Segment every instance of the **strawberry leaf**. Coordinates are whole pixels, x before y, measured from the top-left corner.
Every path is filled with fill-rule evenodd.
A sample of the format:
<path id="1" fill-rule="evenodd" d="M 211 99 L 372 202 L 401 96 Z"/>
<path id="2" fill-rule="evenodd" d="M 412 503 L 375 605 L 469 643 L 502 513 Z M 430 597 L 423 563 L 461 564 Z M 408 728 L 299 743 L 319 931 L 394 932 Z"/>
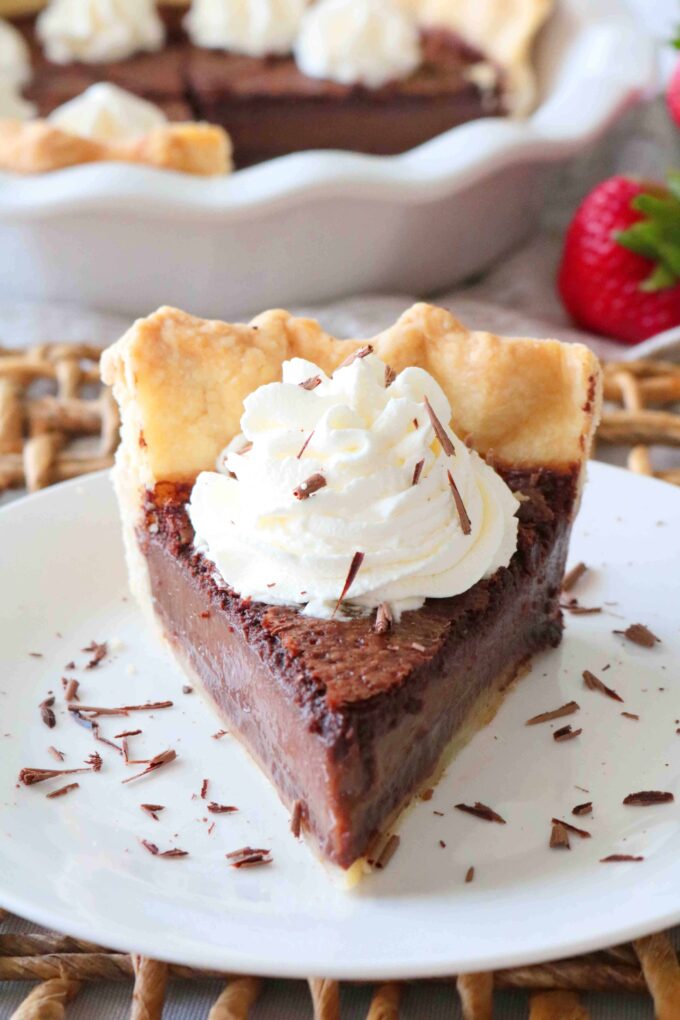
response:
<path id="1" fill-rule="evenodd" d="M 680 172 L 670 172 L 667 189 L 652 185 L 631 200 L 631 208 L 640 213 L 643 217 L 625 230 L 613 233 L 615 241 L 623 247 L 652 262 L 649 276 L 640 284 L 640 289 L 646 292 L 654 292 L 672 287 L 680 281 Z"/>

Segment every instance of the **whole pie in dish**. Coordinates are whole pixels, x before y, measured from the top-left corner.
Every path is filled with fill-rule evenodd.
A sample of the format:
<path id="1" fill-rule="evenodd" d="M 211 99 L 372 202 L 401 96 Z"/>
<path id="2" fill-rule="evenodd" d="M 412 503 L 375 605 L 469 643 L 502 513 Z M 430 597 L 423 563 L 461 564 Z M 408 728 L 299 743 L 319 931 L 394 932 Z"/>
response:
<path id="1" fill-rule="evenodd" d="M 22 13 L 23 0 L 17 0 L 14 21 L 29 45 L 33 74 L 24 92 L 42 118 L 98 81 L 108 81 L 154 103 L 172 120 L 201 120 L 224 127 L 233 139 L 237 167 L 291 152 L 321 148 L 343 149 L 378 154 L 400 153 L 464 122 L 485 116 L 526 115 L 536 98 L 531 46 L 554 0 L 311 0 L 193 0 L 193 4 L 160 5 L 158 25 L 131 31 L 133 0 L 113 6 L 100 0 L 52 0 L 52 8 L 60 8 L 49 23 L 34 13 Z M 108 24 L 117 9 L 133 42 L 122 58 L 115 47 L 64 39 L 63 18 L 80 13 L 82 26 Z"/>
<path id="2" fill-rule="evenodd" d="M 533 654 L 561 642 L 559 595 L 569 538 L 601 402 L 600 370 L 595 356 L 583 346 L 470 332 L 447 311 L 420 303 L 371 341 L 332 339 L 317 323 L 273 310 L 245 325 L 201 320 L 169 307 L 139 321 L 103 357 L 103 379 L 112 385 L 122 413 L 122 441 L 115 469 L 131 587 L 183 667 L 270 779 L 321 857 L 345 870 L 371 856 L 399 812 L 479 727 L 490 721 L 510 683 L 526 669 Z"/>

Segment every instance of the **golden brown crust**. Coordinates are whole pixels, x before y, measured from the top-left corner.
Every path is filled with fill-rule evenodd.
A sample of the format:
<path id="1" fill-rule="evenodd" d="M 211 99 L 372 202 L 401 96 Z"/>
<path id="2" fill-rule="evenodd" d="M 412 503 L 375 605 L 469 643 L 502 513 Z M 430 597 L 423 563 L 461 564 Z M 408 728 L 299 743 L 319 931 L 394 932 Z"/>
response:
<path id="1" fill-rule="evenodd" d="M 581 1003 L 579 996 L 575 992 L 565 991 L 538 992 L 530 997 L 530 1015 L 529 1020 L 589 1020 L 589 1013 Z"/>
<path id="2" fill-rule="evenodd" d="M 535 99 L 535 80 L 531 57 L 534 40 L 554 7 L 554 0 L 407 0 L 424 26 L 448 28 L 489 57 L 492 62 L 504 71 L 506 82 L 506 96 L 510 112 L 518 116 L 526 115 L 530 111 Z"/>
<path id="3" fill-rule="evenodd" d="M 313 361 L 328 373 L 366 340 L 334 340 L 313 320 L 296 318 L 282 310 L 267 311 L 246 325 L 202 320 L 172 308 L 162 308 L 147 318 L 140 320 L 102 356 L 103 379 L 111 385 L 122 409 L 124 454 L 143 485 L 153 485 L 157 480 L 192 481 L 201 470 L 212 470 L 218 453 L 238 431 L 244 398 L 257 387 L 280 378 L 282 361 L 297 356 Z M 587 347 L 550 340 L 510 339 L 468 330 L 449 311 L 418 303 L 402 315 L 395 325 L 371 340 L 377 354 L 397 371 L 414 364 L 429 371 L 444 389 L 452 407 L 452 428 L 483 454 L 492 454 L 496 461 L 520 467 L 549 466 L 563 468 L 585 463 L 601 409 L 601 372 L 595 356 Z"/>
<path id="4" fill-rule="evenodd" d="M 231 144 L 228 134 L 219 126 L 196 123 L 169 124 L 155 129 L 136 139 L 125 142 L 101 142 L 76 136 L 57 127 L 44 120 L 23 121 L 13 120 L 0 120 L 0 169 L 21 174 L 44 173 L 80 164 L 104 161 L 113 161 L 137 163 L 200 176 L 222 175 L 231 171 Z"/>

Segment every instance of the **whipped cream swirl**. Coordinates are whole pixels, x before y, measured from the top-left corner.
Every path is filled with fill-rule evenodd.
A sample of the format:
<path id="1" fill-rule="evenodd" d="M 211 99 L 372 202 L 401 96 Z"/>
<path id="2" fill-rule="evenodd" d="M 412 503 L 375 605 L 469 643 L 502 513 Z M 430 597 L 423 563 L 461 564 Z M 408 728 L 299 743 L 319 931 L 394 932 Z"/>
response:
<path id="1" fill-rule="evenodd" d="M 224 582 L 240 594 L 265 603 L 302 605 L 307 616 L 342 619 L 347 604 L 367 612 L 386 602 L 395 618 L 422 605 L 426 598 L 456 596 L 509 562 L 517 546 L 517 500 L 500 476 L 446 427 L 452 415 L 447 398 L 432 376 L 418 367 L 407 368 L 394 378 L 380 358 L 370 353 L 337 370 L 330 378 L 308 361 L 296 358 L 283 364 L 283 382 L 264 385 L 246 397 L 241 432 L 218 458 L 218 472 L 203 472 L 194 484 L 189 509 L 198 548 L 214 563 Z M 357 553 L 364 557 L 339 610 L 335 611 Z"/>
<path id="2" fill-rule="evenodd" d="M 300 70 L 309 77 L 328 79 L 344 85 L 361 85 L 371 88 L 377 88 L 389 82 L 407 77 L 417 69 L 421 62 L 419 31 L 415 20 L 393 0 L 319 0 L 305 13 L 295 47 L 295 57 Z"/>
<path id="3" fill-rule="evenodd" d="M 308 0 L 193 0 L 192 6 L 185 20 L 185 25 L 193 42 L 200 47 L 222 49 L 255 57 L 286 54 L 291 52 Z"/>
<path id="4" fill-rule="evenodd" d="M 73 62 L 100 63 L 125 59 L 135 53 L 160 50 L 164 40 L 164 28 L 156 8 L 155 0 L 52 0 L 37 20 L 37 34 L 43 43 L 48 60 L 64 65 Z"/>
<path id="5" fill-rule="evenodd" d="M 57 127 L 71 134 L 103 142 L 126 141 L 144 134 L 165 124 L 167 120 L 163 112 L 153 104 L 109 83 L 98 83 L 91 86 L 80 95 L 57 108 L 49 115 L 48 120 Z"/>
<path id="6" fill-rule="evenodd" d="M 28 83 L 31 77 L 31 61 L 28 47 L 21 33 L 12 25 L 4 19 L 0 19 L 0 83 L 19 89 Z"/>

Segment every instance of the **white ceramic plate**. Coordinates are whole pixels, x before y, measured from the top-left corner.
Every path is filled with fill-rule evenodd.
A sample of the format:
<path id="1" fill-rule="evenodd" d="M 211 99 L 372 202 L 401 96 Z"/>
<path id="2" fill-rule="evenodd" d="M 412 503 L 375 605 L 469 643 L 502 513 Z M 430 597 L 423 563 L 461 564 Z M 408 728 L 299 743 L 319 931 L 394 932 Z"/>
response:
<path id="1" fill-rule="evenodd" d="M 560 0 L 535 48 L 540 101 L 531 116 L 523 120 L 485 118 L 457 127 L 398 157 L 375 157 L 347 152 L 307 151 L 272 160 L 221 179 L 208 180 L 131 165 L 94 163 L 31 178 L 0 173 L 0 294 L 15 299 L 68 302 L 143 316 L 172 296 L 176 305 L 203 316 L 232 317 L 248 309 L 315 303 L 348 294 L 374 292 L 436 292 L 488 266 L 530 232 L 542 210 L 545 188 L 554 169 L 584 149 L 651 85 L 654 67 L 652 43 L 619 0 Z"/>
<path id="2" fill-rule="evenodd" d="M 315 974 L 345 978 L 422 976 L 491 968 L 556 957 L 609 944 L 680 921 L 680 821 L 677 804 L 643 808 L 623 807 L 623 796 L 645 788 L 680 792 L 680 702 L 678 601 L 680 490 L 595 463 L 572 543 L 571 562 L 582 559 L 594 569 L 577 590 L 582 604 L 604 606 L 601 615 L 569 617 L 562 648 L 537 658 L 532 672 L 509 697 L 494 723 L 468 746 L 444 777 L 430 803 L 419 802 L 401 827 L 402 844 L 388 867 L 348 893 L 331 885 L 324 869 L 288 831 L 288 817 L 267 782 L 230 737 L 210 739 L 220 725 L 196 695 L 182 694 L 182 677 L 155 644 L 127 595 L 114 501 L 106 475 L 66 484 L 21 501 L 0 513 L 0 643 L 4 654 L 0 698 L 0 904 L 45 925 L 111 945 L 198 966 L 296 976 Z M 74 767 L 94 749 L 90 735 L 65 716 L 59 680 L 64 673 L 80 678 L 82 699 L 103 706 L 172 697 L 173 709 L 103 722 L 105 736 L 139 726 L 145 731 L 131 743 L 140 758 L 174 746 L 180 758 L 155 775 L 121 786 L 126 770 L 117 754 L 98 744 L 106 763 L 101 773 L 81 776 L 78 791 L 52 801 L 44 795 L 63 780 L 26 788 L 15 785 L 21 766 L 55 766 L 46 749 L 51 743 L 68 754 L 65 764 Z M 584 728 L 581 737 L 560 745 L 550 736 L 557 723 L 525 728 L 526 718 L 574 698 L 582 712 L 566 721 Z M 245 872 L 230 869 L 223 855 L 245 844 L 272 848 L 274 864 Z M 571 852 L 547 848 L 553 814 L 592 830 L 591 840 L 573 839 Z M 631 622 L 645 622 L 663 641 L 653 650 L 642 649 L 611 633 Z M 210 799 L 239 806 L 239 814 L 218 816 L 209 836 L 204 803 L 195 796 L 207 776 Z M 452 804 L 478 800 L 491 805 L 508 820 L 503 827 L 454 811 Z M 590 668 L 626 699 L 624 705 L 583 688 L 582 669 Z M 113 653 L 96 669 L 85 672 L 83 648 L 93 639 L 110 641 Z M 190 850 L 190 857 L 177 861 L 150 856 L 138 839 Z M 49 731 L 40 721 L 38 705 L 50 688 L 57 694 L 57 726 Z M 599 859 L 614 852 L 645 856 L 642 863 L 602 864 Z M 594 802 L 593 818 L 571 819 L 571 807 L 588 799 Z M 142 801 L 167 805 L 158 823 L 139 810 Z M 462 881 L 469 865 L 477 869 L 474 883 Z M 622 709 L 639 714 L 639 722 L 622 717 Z M 72 658 L 80 668 L 64 670 Z"/>

